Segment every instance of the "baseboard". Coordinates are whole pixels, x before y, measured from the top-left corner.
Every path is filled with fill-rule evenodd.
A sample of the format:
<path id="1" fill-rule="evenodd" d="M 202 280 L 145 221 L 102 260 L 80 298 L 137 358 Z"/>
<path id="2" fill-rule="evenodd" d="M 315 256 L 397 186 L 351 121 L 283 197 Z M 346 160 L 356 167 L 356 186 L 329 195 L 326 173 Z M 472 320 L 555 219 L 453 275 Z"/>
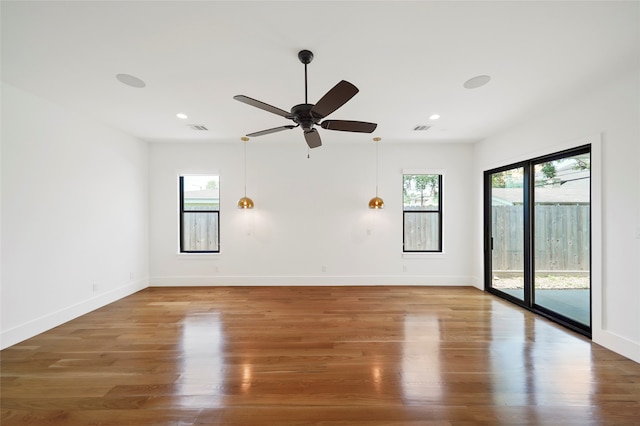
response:
<path id="1" fill-rule="evenodd" d="M 42 316 L 0 333 L 0 349 L 4 349 L 69 321 L 141 290 L 148 286 L 148 282 L 146 279 L 130 283 L 113 290 L 105 292 L 78 303 L 51 313 Z"/>
<path id="2" fill-rule="evenodd" d="M 480 290 L 484 290 L 484 278 L 475 277 L 475 276 L 471 278 L 470 285 L 471 285 L 479 289 Z"/>
<path id="3" fill-rule="evenodd" d="M 618 335 L 607 330 L 594 330 L 592 334 L 592 340 L 593 342 L 636 362 L 640 364 L 640 343 Z"/>
<path id="4" fill-rule="evenodd" d="M 352 275 L 346 276 L 324 275 L 312 276 L 306 275 L 304 276 L 175 276 L 153 277 L 149 278 L 149 287 L 183 286 L 316 286 L 344 286 L 367 285 L 405 285 L 428 286 L 472 286 L 472 278 L 465 276 L 412 276 L 406 275 L 372 276 Z"/>

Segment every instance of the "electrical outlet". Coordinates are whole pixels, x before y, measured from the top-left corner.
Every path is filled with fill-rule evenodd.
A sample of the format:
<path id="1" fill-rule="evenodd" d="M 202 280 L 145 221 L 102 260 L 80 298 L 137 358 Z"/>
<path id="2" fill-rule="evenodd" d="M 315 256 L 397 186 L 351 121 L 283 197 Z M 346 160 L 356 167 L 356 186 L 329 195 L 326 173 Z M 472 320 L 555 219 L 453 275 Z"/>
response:
<path id="1" fill-rule="evenodd" d="M 99 287 L 98 283 L 93 283 L 92 286 L 93 292 L 95 293 L 99 291 Z"/>
<path id="2" fill-rule="evenodd" d="M 636 229 L 636 239 L 640 239 L 640 226 L 637 226 Z"/>
<path id="3" fill-rule="evenodd" d="M 134 280 L 135 276 L 134 272 L 130 272 L 129 277 L 130 280 Z"/>
<path id="4" fill-rule="evenodd" d="M 327 271 L 327 267 L 324 265 L 322 266 L 321 267 L 321 271 L 324 273 L 328 272 Z"/>
<path id="5" fill-rule="evenodd" d="M 407 266 L 405 265 L 402 266 L 402 270 L 405 274 L 407 271 Z"/>

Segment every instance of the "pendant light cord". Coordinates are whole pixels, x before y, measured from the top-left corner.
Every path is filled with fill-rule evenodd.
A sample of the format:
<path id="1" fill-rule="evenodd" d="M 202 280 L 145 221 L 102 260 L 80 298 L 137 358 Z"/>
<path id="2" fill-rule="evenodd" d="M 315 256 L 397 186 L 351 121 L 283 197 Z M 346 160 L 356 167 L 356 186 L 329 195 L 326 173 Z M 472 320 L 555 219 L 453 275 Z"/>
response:
<path id="1" fill-rule="evenodd" d="M 246 197 L 246 188 L 247 176 L 246 157 L 246 147 L 247 141 L 243 141 L 244 143 L 244 197 Z"/>
<path id="2" fill-rule="evenodd" d="M 375 144 L 376 142 L 376 197 L 378 197 L 378 174 L 379 162 L 378 143 L 380 142 L 376 141 Z"/>

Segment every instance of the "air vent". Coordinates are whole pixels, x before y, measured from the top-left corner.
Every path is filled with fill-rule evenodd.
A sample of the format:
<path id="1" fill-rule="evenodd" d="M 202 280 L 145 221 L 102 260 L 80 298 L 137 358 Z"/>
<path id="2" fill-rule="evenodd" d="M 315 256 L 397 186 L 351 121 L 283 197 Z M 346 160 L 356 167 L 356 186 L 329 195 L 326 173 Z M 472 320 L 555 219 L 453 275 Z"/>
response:
<path id="1" fill-rule="evenodd" d="M 414 131 L 424 131 L 428 130 L 431 126 L 427 125 L 418 125 L 413 128 Z"/>
<path id="2" fill-rule="evenodd" d="M 208 131 L 208 127 L 207 129 L 204 125 L 195 124 L 191 124 L 189 125 L 188 125 L 191 129 L 199 131 Z"/>

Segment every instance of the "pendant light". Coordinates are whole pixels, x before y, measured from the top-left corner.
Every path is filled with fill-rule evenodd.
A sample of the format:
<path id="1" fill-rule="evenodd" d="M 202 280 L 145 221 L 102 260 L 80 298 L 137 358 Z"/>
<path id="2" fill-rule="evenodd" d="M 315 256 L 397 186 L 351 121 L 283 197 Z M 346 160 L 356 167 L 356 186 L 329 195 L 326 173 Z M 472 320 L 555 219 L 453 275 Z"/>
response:
<path id="1" fill-rule="evenodd" d="M 244 144 L 244 196 L 238 200 L 237 205 L 239 209 L 251 209 L 254 207 L 254 203 L 252 199 L 246 196 L 246 144 L 249 140 L 249 137 L 242 137 L 241 139 Z"/>
<path id="2" fill-rule="evenodd" d="M 374 137 L 373 140 L 376 144 L 376 193 L 375 197 L 370 200 L 368 205 L 370 209 L 384 209 L 384 203 L 383 199 L 378 196 L 378 144 L 381 139 L 380 137 Z"/>

